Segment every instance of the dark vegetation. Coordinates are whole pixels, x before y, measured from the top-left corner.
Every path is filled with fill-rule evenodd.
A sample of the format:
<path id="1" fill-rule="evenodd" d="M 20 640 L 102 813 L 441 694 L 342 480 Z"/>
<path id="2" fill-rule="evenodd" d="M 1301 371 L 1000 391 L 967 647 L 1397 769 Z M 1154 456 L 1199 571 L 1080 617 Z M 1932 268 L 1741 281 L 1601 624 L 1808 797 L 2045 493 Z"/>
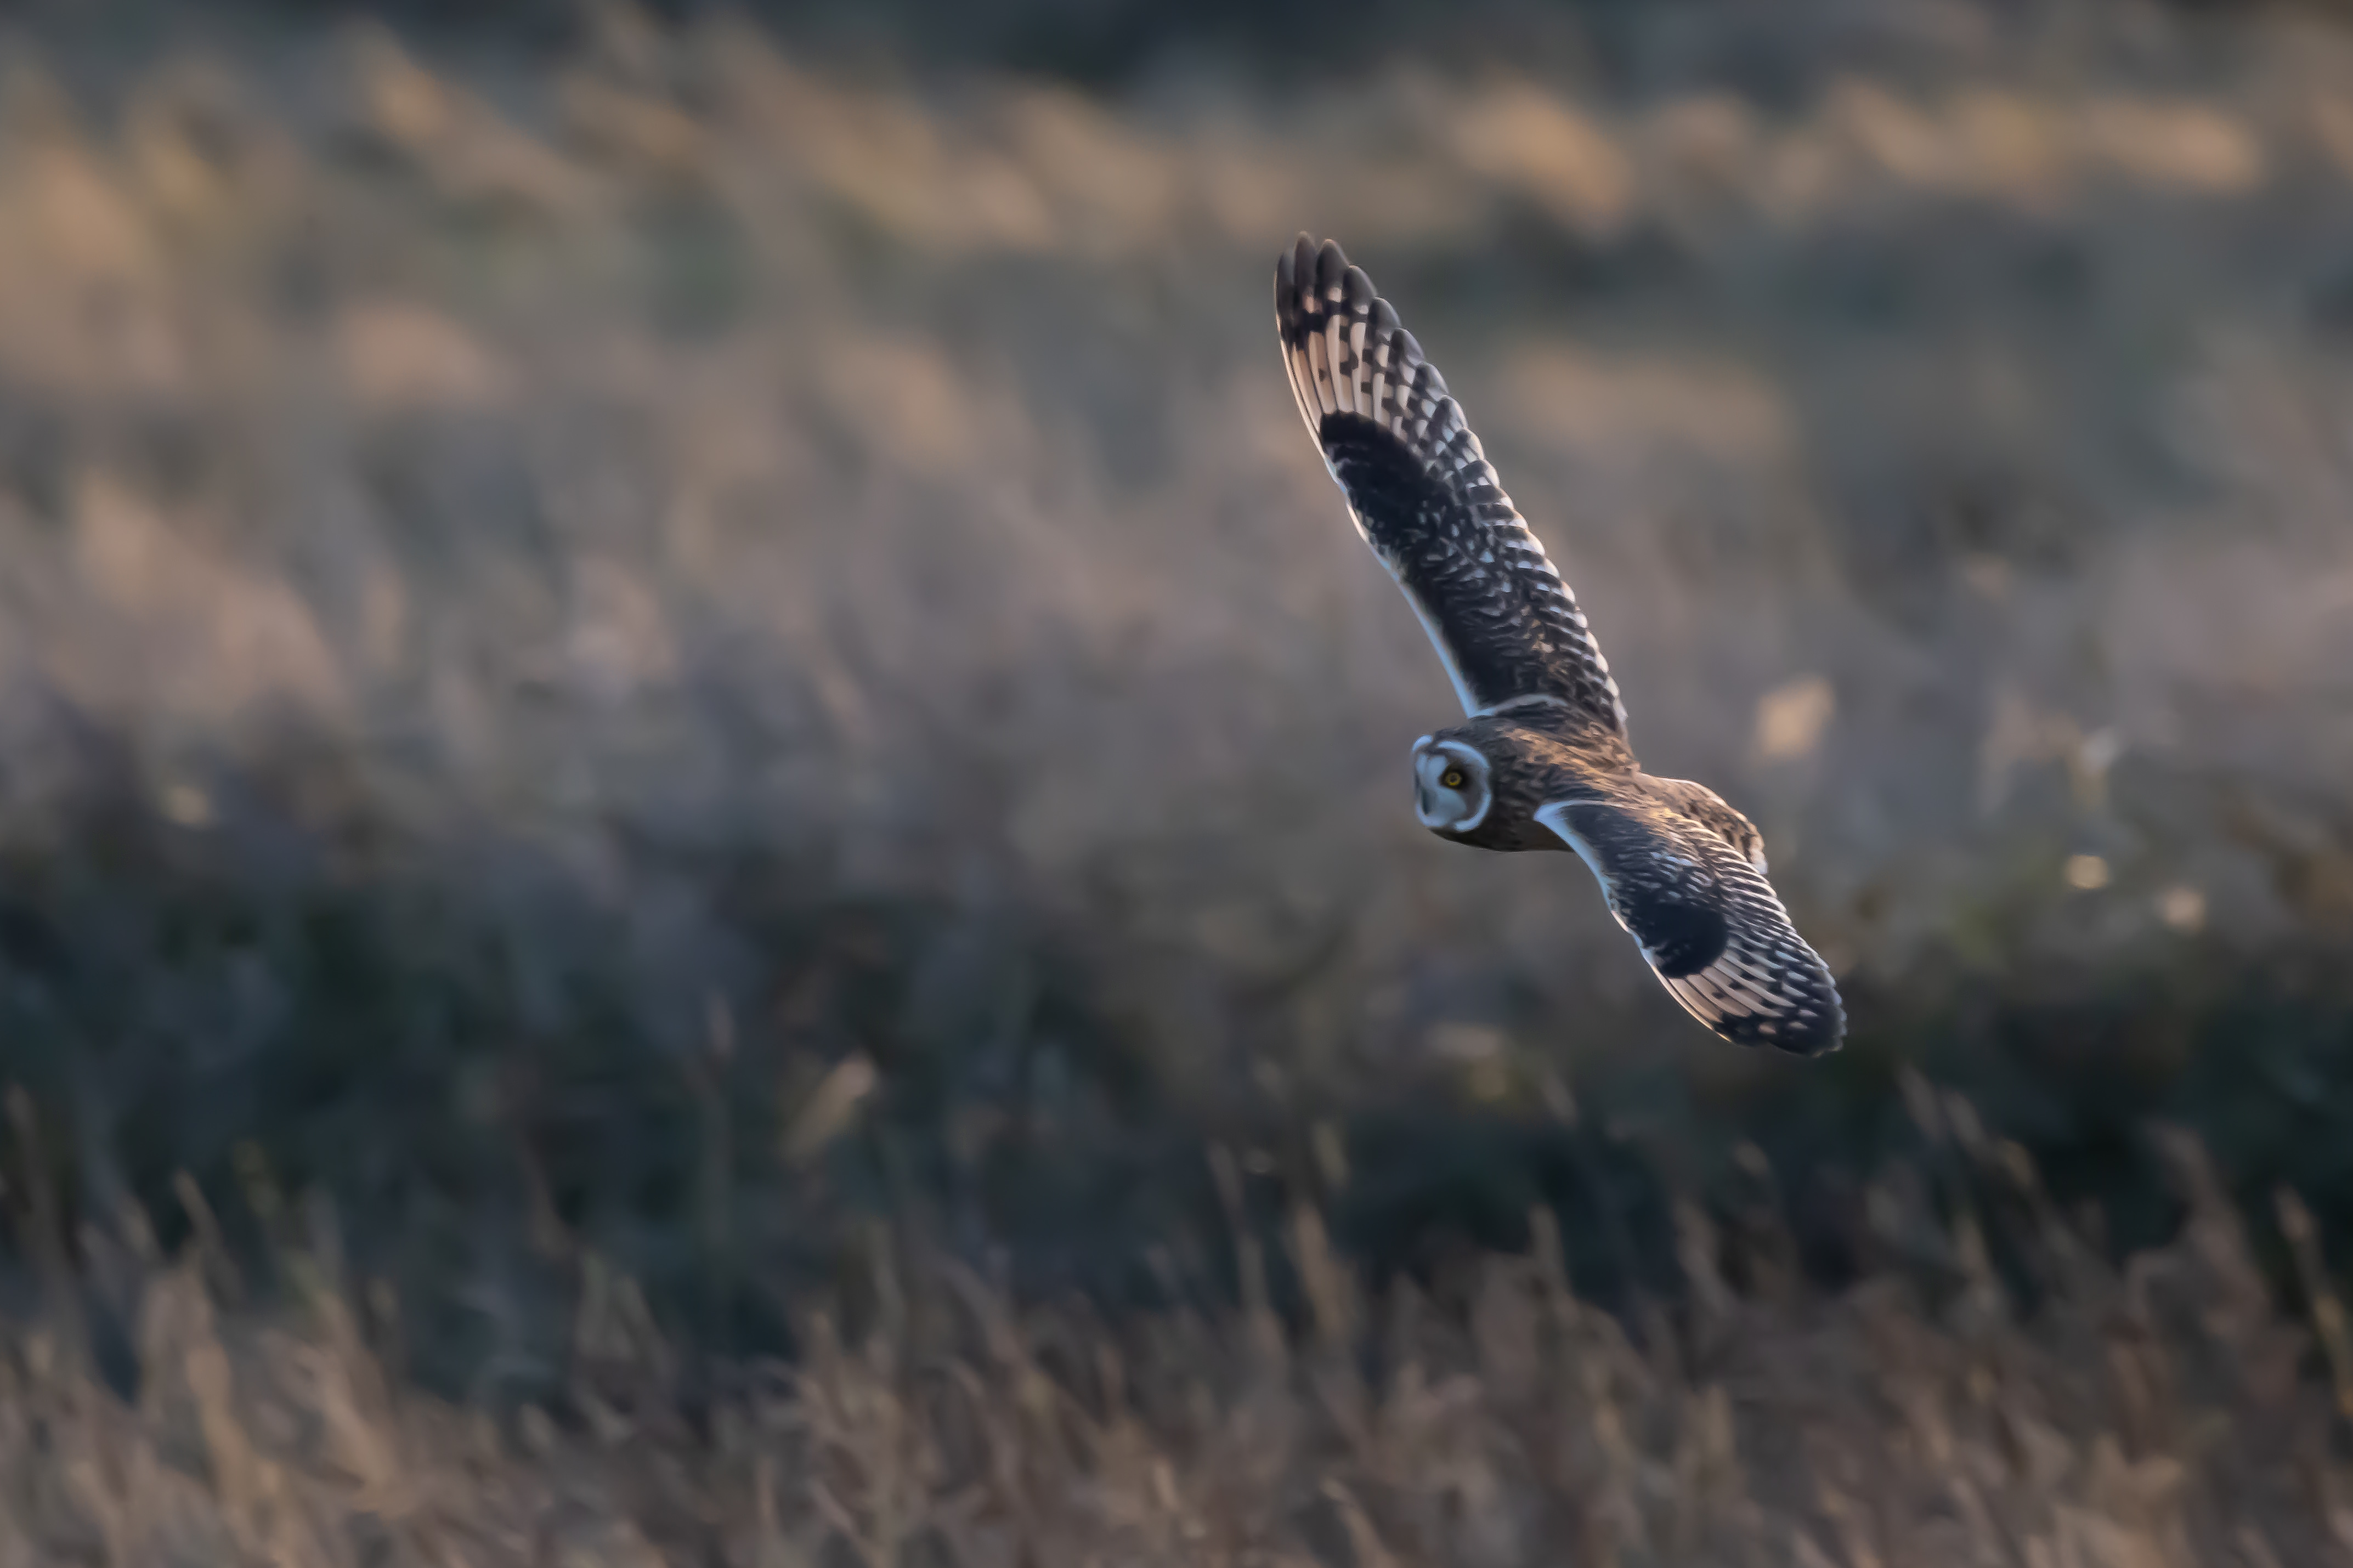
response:
<path id="1" fill-rule="evenodd" d="M 1313 56 L 1317 17 L 1210 13 L 1187 43 L 1142 8 L 898 24 L 697 12 L 25 11 L 0 15 L 0 1076 L 11 1083 L 0 1561 L 1235 1561 L 1663 1562 L 2317 1563 L 2352 1539 L 2326 1381 L 2348 1373 L 2327 1280 L 2353 1214 L 2353 43 L 2313 7 L 2011 7 L 1510 8 L 1423 50 L 1412 19 Z M 1341 236 L 1405 309 L 1591 611 L 1653 769 L 1712 781 L 1758 821 L 1799 920 L 1842 973 L 1852 1044 L 1813 1065 L 1730 1051 L 1673 1010 L 1573 864 L 1450 852 L 1412 826 L 1403 757 L 1451 700 L 1410 617 L 1355 538 L 1285 400 L 1264 299 L 1272 253 L 1301 226 Z"/>

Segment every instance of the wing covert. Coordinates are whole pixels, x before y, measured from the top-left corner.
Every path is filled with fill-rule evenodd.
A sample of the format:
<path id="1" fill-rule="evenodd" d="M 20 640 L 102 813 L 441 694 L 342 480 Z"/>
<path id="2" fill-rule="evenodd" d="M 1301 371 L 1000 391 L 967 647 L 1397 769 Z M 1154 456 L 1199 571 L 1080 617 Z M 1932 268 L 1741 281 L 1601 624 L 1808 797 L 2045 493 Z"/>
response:
<path id="1" fill-rule="evenodd" d="M 1303 418 L 1347 500 L 1358 531 L 1399 584 L 1444 661 L 1467 714 L 1527 700 L 1556 702 L 1586 722 L 1623 739 L 1626 715 L 1615 683 L 1571 592 L 1510 500 L 1440 375 L 1363 272 L 1330 240 L 1318 248 L 1303 233 L 1276 268 L 1276 316 L 1287 372 Z"/>
<path id="2" fill-rule="evenodd" d="M 1663 984 L 1685 1009 L 1727 1040 L 1812 1055 L 1837 1047 L 1846 1023 L 1833 978 L 1817 953 L 1802 940 L 1762 872 L 1717 827 L 1662 805 L 1645 801 L 1576 800 L 1553 803 L 1535 811 L 1536 819 L 1567 843 L 1598 876 L 1612 913 L 1635 940 Z"/>

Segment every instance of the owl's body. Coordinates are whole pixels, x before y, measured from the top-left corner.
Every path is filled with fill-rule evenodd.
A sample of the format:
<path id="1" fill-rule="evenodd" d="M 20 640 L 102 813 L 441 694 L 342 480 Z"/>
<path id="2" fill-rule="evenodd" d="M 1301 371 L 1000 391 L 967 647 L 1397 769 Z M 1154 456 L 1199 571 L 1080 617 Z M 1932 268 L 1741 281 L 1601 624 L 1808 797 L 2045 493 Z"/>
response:
<path id="1" fill-rule="evenodd" d="M 1502 851 L 1568 851 L 1571 847 L 1536 819 L 1535 812 L 1556 800 L 1600 801 L 1632 795 L 1642 778 L 1629 751 L 1620 743 L 1551 721 L 1565 711 L 1546 704 L 1472 717 L 1461 725 L 1437 731 L 1417 742 L 1416 756 L 1442 763 L 1451 758 L 1474 773 L 1482 766 L 1490 806 L 1473 822 L 1465 817 L 1449 825 L 1448 837 L 1470 847 Z M 1440 827 L 1443 784 L 1418 791 L 1417 808 L 1426 826 Z"/>
<path id="2" fill-rule="evenodd" d="M 1829 970 L 1797 933 L 1766 879 L 1761 837 L 1746 818 L 1702 784 L 1644 773 L 1627 738 L 1625 709 L 1579 605 L 1501 486 L 1440 377 L 1365 276 L 1329 241 L 1319 248 L 1304 235 L 1277 265 L 1277 323 L 1295 397 L 1362 535 L 1400 585 L 1440 656 L 1468 716 L 1464 723 L 1424 736 L 1413 748 L 1417 815 L 1425 826 L 1462 845 L 1505 851 L 1571 850 L 1593 870 L 1615 915 L 1672 994 L 1724 1037 L 1812 1054 L 1837 1046 L 1844 1017 Z"/>

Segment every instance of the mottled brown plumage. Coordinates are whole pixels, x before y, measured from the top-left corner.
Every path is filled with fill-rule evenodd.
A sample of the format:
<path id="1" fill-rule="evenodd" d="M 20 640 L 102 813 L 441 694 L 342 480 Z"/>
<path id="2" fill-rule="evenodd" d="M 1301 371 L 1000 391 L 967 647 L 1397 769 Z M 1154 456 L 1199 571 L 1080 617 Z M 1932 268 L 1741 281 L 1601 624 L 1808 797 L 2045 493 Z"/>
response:
<path id="1" fill-rule="evenodd" d="M 1597 874 L 1611 910 L 1671 993 L 1689 1011 L 1727 1039 L 1812 1053 L 1838 1045 L 1845 1017 L 1828 968 L 1798 934 L 1766 879 L 1761 837 L 1746 818 L 1702 784 L 1645 774 L 1630 748 L 1622 702 L 1581 607 L 1501 485 L 1443 381 L 1366 277 L 1329 240 L 1319 247 L 1305 235 L 1277 263 L 1276 317 L 1286 368 L 1300 408 L 1363 536 L 1402 588 L 1443 660 L 1469 719 L 1421 739 L 1414 749 L 1417 815 L 1426 826 L 1461 844 L 1502 851 L 1571 849 Z"/>

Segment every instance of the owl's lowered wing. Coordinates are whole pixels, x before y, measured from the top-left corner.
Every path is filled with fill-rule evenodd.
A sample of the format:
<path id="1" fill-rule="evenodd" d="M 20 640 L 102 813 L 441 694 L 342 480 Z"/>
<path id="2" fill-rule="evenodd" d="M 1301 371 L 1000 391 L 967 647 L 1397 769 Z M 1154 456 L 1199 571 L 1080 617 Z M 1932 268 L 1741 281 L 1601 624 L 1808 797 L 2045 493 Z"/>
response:
<path id="1" fill-rule="evenodd" d="M 1812 1055 L 1834 1048 L 1842 1038 L 1845 1018 L 1833 980 L 1825 964 L 1798 932 L 1761 870 L 1717 829 L 1662 802 L 1566 800 L 1538 808 L 1535 818 L 1567 843 L 1597 875 L 1612 913 L 1635 940 L 1661 981 L 1688 1012 L 1728 1040 Z"/>
<path id="2" fill-rule="evenodd" d="M 1286 366 L 1301 412 L 1349 503 L 1358 530 L 1398 584 L 1425 626 L 1469 714 L 1531 700 L 1557 703 L 1591 726 L 1623 739 L 1626 721 L 1619 692 L 1574 596 L 1504 490 L 1441 377 L 1365 275 L 1329 240 L 1319 248 L 1303 234 L 1276 267 L 1276 316 Z"/>

